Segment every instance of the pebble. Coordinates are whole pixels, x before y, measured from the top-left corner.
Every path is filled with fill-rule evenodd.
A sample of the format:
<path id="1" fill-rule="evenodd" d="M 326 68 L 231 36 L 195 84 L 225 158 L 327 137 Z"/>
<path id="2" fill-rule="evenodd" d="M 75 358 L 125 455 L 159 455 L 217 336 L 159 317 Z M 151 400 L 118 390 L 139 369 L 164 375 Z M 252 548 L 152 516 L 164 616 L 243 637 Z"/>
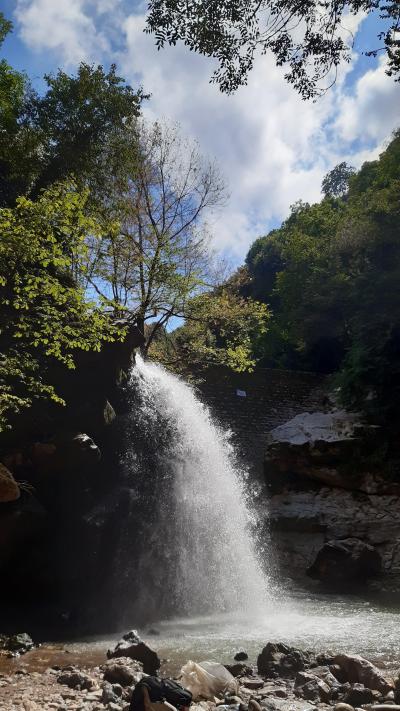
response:
<path id="1" fill-rule="evenodd" d="M 260 678 L 252 678 L 254 679 L 246 678 L 242 678 L 240 681 L 241 685 L 247 688 L 248 689 L 256 690 L 262 688 L 264 685 L 264 681 Z"/>

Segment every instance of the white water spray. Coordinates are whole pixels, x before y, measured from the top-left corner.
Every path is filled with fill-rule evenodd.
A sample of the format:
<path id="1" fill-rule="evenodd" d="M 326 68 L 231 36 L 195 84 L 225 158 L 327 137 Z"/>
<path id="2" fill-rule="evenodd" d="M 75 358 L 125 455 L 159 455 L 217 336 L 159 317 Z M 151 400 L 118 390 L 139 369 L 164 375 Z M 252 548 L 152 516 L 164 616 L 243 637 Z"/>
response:
<path id="1" fill-rule="evenodd" d="M 174 590 L 168 590 L 177 613 L 200 614 L 211 612 L 235 611 L 258 615 L 265 606 L 268 595 L 268 585 L 257 558 L 250 530 L 252 522 L 245 500 L 244 487 L 245 472 L 238 468 L 228 434 L 215 423 L 209 410 L 197 397 L 192 387 L 157 364 L 145 362 L 138 355 L 132 373 L 132 384 L 138 393 L 141 402 L 140 417 L 141 427 L 147 428 L 149 435 L 164 425 L 168 435 L 162 457 L 163 464 L 168 473 L 168 485 L 160 489 L 158 523 L 161 539 L 168 543 L 168 563 L 173 566 Z"/>

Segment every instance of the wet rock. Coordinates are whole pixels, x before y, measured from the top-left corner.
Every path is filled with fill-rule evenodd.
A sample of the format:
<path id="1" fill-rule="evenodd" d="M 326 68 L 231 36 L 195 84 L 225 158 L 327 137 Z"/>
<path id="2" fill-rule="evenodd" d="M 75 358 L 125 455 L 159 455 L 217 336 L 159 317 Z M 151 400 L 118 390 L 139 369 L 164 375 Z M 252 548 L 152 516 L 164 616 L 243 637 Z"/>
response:
<path id="1" fill-rule="evenodd" d="M 341 540 L 333 540 L 326 542 L 319 551 L 313 564 L 308 568 L 307 573 L 310 577 L 335 586 L 365 580 L 379 575 L 382 569 L 382 561 L 379 552 L 371 545 L 357 538 L 349 538 Z"/>
<path id="2" fill-rule="evenodd" d="M 318 666 L 316 667 L 312 667 L 311 672 L 314 676 L 316 676 L 324 681 L 331 689 L 339 687 L 339 682 L 336 677 L 332 673 L 330 667 L 326 666 Z"/>
<path id="3" fill-rule="evenodd" d="M 113 685 L 105 681 L 102 686 L 102 695 L 101 700 L 104 705 L 111 703 L 118 703 L 120 698 L 121 694 L 117 694 L 114 690 L 114 685 Z M 122 686 L 121 691 L 122 693 Z"/>
<path id="4" fill-rule="evenodd" d="M 380 670 L 367 660 L 357 655 L 352 655 L 340 654 L 335 656 L 334 663 L 338 665 L 346 676 L 348 682 L 352 683 L 358 683 L 363 684 L 370 689 L 375 689 L 385 695 L 394 688 L 393 683 L 387 681 Z"/>
<path id="5" fill-rule="evenodd" d="M 239 662 L 241 661 L 245 661 L 248 659 L 248 655 L 246 651 L 244 650 L 239 650 L 234 656 L 234 660 Z"/>
<path id="6" fill-rule="evenodd" d="M 267 448 L 268 478 L 279 487 L 279 476 L 289 474 L 293 476 L 293 482 L 302 477 L 320 482 L 332 487 L 362 490 L 369 485 L 370 471 L 360 471 L 360 461 L 357 466 L 349 467 L 344 465 L 357 459 L 357 455 L 365 445 L 363 440 L 366 436 L 370 441 L 380 428 L 366 425 L 360 421 L 359 415 L 337 409 L 329 412 L 305 412 L 297 415 L 292 419 L 272 430 L 269 435 Z M 367 493 L 372 493 L 369 487 Z"/>
<path id="7" fill-rule="evenodd" d="M 252 690 L 256 690 L 261 688 L 264 686 L 264 682 L 262 679 L 254 677 L 252 678 L 248 678 L 244 677 L 246 678 L 241 678 L 240 683 L 243 686 L 248 689 Z"/>
<path id="8" fill-rule="evenodd" d="M 314 658 L 308 652 L 304 652 L 281 643 L 267 643 L 258 657 L 257 662 L 257 668 L 259 674 L 268 678 L 287 677 L 295 676 L 298 671 L 302 671 L 309 667 Z"/>
<path id="9" fill-rule="evenodd" d="M 247 665 L 243 662 L 239 662 L 231 665 L 228 664 L 224 666 L 234 677 L 240 677 L 249 675 L 251 676 L 253 672 L 252 668 Z"/>
<path id="10" fill-rule="evenodd" d="M 136 631 L 132 630 L 124 635 L 122 638 L 112 650 L 107 650 L 107 657 L 110 659 L 118 657 L 129 657 L 142 663 L 144 672 L 151 675 L 155 674 L 160 667 L 161 662 L 156 652 L 140 639 Z"/>
<path id="11" fill-rule="evenodd" d="M 331 699 L 331 688 L 325 681 L 311 673 L 307 672 L 299 672 L 296 676 L 294 688 L 296 695 L 308 700 L 318 702 L 318 701 L 327 702 Z"/>
<path id="12" fill-rule="evenodd" d="M 104 674 L 104 680 L 112 684 L 119 684 L 123 687 L 138 683 L 143 676 L 143 667 L 141 663 L 127 657 L 120 657 L 109 661 L 102 667 Z"/>
<path id="13" fill-rule="evenodd" d="M 23 654 L 33 649 L 35 645 L 31 637 L 26 633 L 19 633 L 5 638 L 3 642 L 3 648 L 10 652 L 19 654 Z"/>
<path id="14" fill-rule="evenodd" d="M 351 706 L 358 707 L 364 704 L 368 704 L 374 701 L 374 692 L 370 689 L 359 683 L 354 683 L 344 698 L 344 702 L 351 705 Z"/>
<path id="15" fill-rule="evenodd" d="M 107 707 L 108 711 L 121 711 L 121 707 L 122 708 L 120 704 L 113 702 L 109 702 L 107 705 Z"/>
<path id="16" fill-rule="evenodd" d="M 21 494 L 19 486 L 15 480 L 11 472 L 7 468 L 4 464 L 0 463 L 0 503 L 7 503 L 15 501 L 19 498 Z"/>
<path id="17" fill-rule="evenodd" d="M 65 670 L 58 676 L 57 680 L 59 684 L 65 685 L 72 689 L 77 689 L 81 690 L 85 689 L 90 690 L 96 688 L 96 683 L 94 679 L 86 673 L 81 671 L 77 669 L 71 670 Z"/>
<path id="18" fill-rule="evenodd" d="M 334 711 L 354 711 L 354 710 L 353 706 L 343 702 L 339 702 L 341 703 L 337 703 L 334 708 Z"/>

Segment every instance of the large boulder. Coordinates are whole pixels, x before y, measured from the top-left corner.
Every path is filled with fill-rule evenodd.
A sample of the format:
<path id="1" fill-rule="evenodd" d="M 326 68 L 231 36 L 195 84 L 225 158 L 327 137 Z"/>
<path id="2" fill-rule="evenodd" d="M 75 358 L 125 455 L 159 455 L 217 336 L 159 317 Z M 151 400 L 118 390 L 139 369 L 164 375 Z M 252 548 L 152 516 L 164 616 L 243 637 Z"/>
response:
<path id="1" fill-rule="evenodd" d="M 61 674 L 57 678 L 58 683 L 69 687 L 69 688 L 81 690 L 91 690 L 97 688 L 96 680 L 91 677 L 90 675 L 75 667 L 70 667 L 63 670 Z"/>
<path id="2" fill-rule="evenodd" d="M 143 665 L 139 662 L 128 657 L 119 657 L 110 659 L 102 668 L 104 675 L 104 680 L 112 684 L 119 684 L 123 687 L 132 685 L 138 683 L 143 676 Z"/>
<path id="3" fill-rule="evenodd" d="M 23 654 L 32 650 L 35 646 L 35 644 L 31 637 L 26 633 L 17 633 L 19 634 L 12 635 L 8 637 L 4 637 L 1 642 L 1 647 L 5 650 L 9 652 L 14 655 L 18 655 Z"/>
<path id="4" fill-rule="evenodd" d="M 381 573 L 382 569 L 382 561 L 379 552 L 371 545 L 357 538 L 347 538 L 343 540 L 332 540 L 325 543 L 318 553 L 314 562 L 308 569 L 307 574 L 312 578 L 333 586 L 357 582 L 362 582 Z"/>
<path id="5" fill-rule="evenodd" d="M 121 657 L 129 657 L 142 663 L 144 672 L 151 675 L 155 675 L 162 664 L 156 652 L 143 642 L 134 629 L 124 635 L 112 650 L 107 650 L 107 657 L 110 659 Z"/>
<path id="6" fill-rule="evenodd" d="M 304 479 L 333 487 L 360 491 L 370 494 L 391 494 L 400 495 L 400 484 L 383 476 L 380 468 L 371 456 L 379 443 L 380 429 L 373 425 L 368 425 L 362 422 L 358 414 L 336 409 L 329 412 L 301 413 L 286 423 L 271 430 L 267 439 L 266 462 L 267 485 L 273 491 L 282 489 L 282 480 L 288 479 L 291 486 L 304 488 Z"/>
<path id="7" fill-rule="evenodd" d="M 296 695 L 301 697 L 310 701 L 328 703 L 331 697 L 332 691 L 331 687 L 321 678 L 309 672 L 300 672 L 296 675 L 294 689 Z"/>
<path id="8" fill-rule="evenodd" d="M 334 664 L 339 666 L 347 681 L 351 683 L 357 683 L 362 684 L 369 689 L 376 690 L 385 695 L 394 689 L 394 683 L 387 680 L 379 669 L 370 662 L 362 657 L 357 655 L 338 654 L 334 658 Z"/>
<path id="9" fill-rule="evenodd" d="M 294 677 L 297 672 L 303 671 L 309 667 L 311 663 L 315 662 L 312 655 L 308 652 L 304 652 L 297 649 L 281 643 L 273 643 L 269 642 L 262 650 L 257 660 L 257 665 L 258 673 L 268 678 L 289 677 Z"/>

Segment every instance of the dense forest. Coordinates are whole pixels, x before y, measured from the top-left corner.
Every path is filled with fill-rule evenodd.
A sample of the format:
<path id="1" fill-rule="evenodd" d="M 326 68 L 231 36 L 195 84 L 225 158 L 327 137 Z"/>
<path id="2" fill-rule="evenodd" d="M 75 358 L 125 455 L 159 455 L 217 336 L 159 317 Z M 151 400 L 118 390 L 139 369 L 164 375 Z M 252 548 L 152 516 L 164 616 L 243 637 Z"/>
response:
<path id="1" fill-rule="evenodd" d="M 76 353 L 101 349 L 104 343 L 124 339 L 130 324 L 135 323 L 145 336 L 144 350 L 178 372 L 206 368 L 211 364 L 224 364 L 240 372 L 259 366 L 329 372 L 344 403 L 387 416 L 395 409 L 400 384 L 399 361 L 400 346 L 399 239 L 400 136 L 397 132 L 378 160 L 364 164 L 358 172 L 342 162 L 322 181 L 323 198 L 319 204 L 296 203 L 281 227 L 253 242 L 243 267 L 227 278 L 225 269 L 214 257 L 207 228 L 207 217 L 226 200 L 226 188 L 217 165 L 202 156 L 198 146 L 182 137 L 179 126 L 143 121 L 140 105 L 148 98 L 142 89 L 134 90 L 111 68 L 81 64 L 75 74 L 45 75 L 46 90 L 39 95 L 26 75 L 0 61 L 0 317 L 0 426 L 7 429 L 17 414 L 38 399 L 49 399 L 63 405 L 54 377 L 54 367 L 76 368 Z M 10 22 L 0 16 L 1 41 L 12 30 Z"/>
<path id="2" fill-rule="evenodd" d="M 237 315 L 235 333 L 241 319 L 247 322 L 247 332 L 241 338 L 243 361 L 234 363 L 234 367 L 252 367 L 257 363 L 261 366 L 305 370 L 334 374 L 333 383 L 345 404 L 385 417 L 396 411 L 400 382 L 399 362 L 400 350 L 400 210 L 399 200 L 400 178 L 400 132 L 396 133 L 377 161 L 366 162 L 358 172 L 343 162 L 332 170 L 323 181 L 321 202 L 311 205 L 300 201 L 293 205 L 290 215 L 279 228 L 256 240 L 250 248 L 244 265 L 208 299 L 210 305 L 208 326 L 197 318 L 197 312 L 204 308 L 204 303 L 194 302 L 193 319 L 174 333 L 169 350 L 170 360 L 181 363 L 186 359 L 201 365 L 202 361 L 211 361 L 218 345 L 226 347 L 220 351 L 223 362 L 230 363 L 227 354 L 234 338 L 230 331 L 232 325 L 221 306 L 235 296 L 267 308 L 262 329 L 242 308 Z M 214 297 L 220 302 L 213 312 Z"/>

